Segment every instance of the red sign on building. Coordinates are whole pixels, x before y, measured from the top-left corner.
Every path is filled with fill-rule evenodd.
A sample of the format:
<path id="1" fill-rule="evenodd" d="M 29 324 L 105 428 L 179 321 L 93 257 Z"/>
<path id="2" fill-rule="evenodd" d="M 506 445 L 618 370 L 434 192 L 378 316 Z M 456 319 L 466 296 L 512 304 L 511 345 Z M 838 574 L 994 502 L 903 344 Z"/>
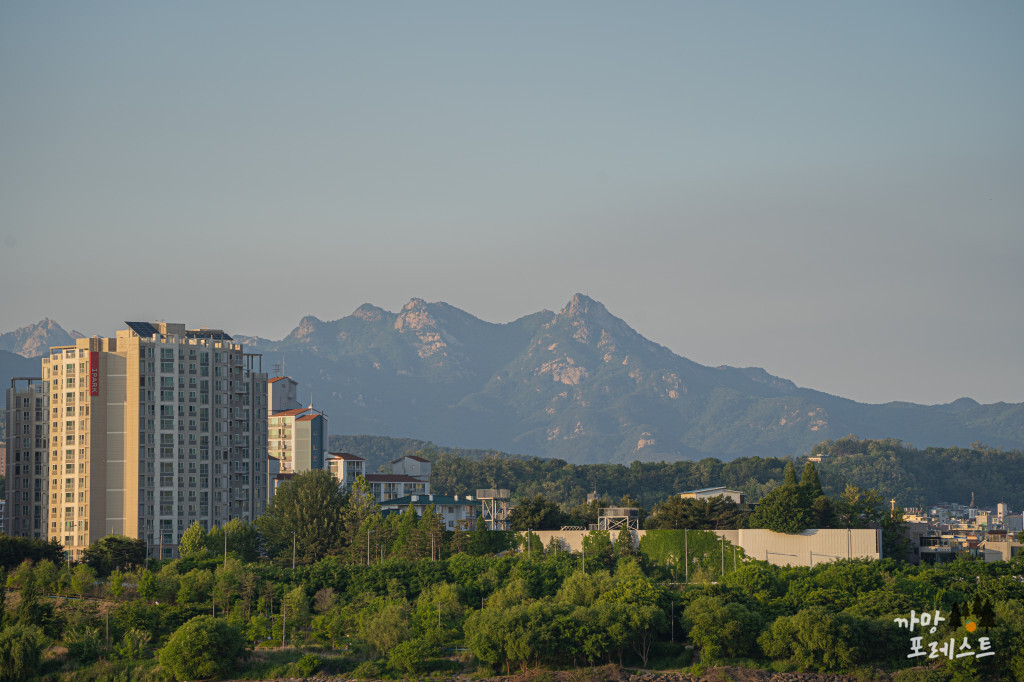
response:
<path id="1" fill-rule="evenodd" d="M 90 351 L 89 356 L 89 380 L 90 396 L 99 396 L 99 365 L 98 352 Z"/>

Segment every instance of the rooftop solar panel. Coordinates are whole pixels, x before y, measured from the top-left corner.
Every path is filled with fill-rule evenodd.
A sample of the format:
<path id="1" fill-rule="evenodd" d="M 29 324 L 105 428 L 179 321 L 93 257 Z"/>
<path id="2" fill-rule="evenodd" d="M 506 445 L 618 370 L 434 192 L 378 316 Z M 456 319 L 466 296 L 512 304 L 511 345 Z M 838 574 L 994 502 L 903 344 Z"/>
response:
<path id="1" fill-rule="evenodd" d="M 149 338 L 155 334 L 159 334 L 159 330 L 155 326 L 148 322 L 136 322 L 126 321 L 125 324 L 140 337 Z"/>
<path id="2" fill-rule="evenodd" d="M 198 330 L 190 330 L 186 331 L 186 336 L 192 338 L 203 338 L 221 340 L 233 340 L 231 336 L 219 330 L 212 330 L 200 329 Z"/>

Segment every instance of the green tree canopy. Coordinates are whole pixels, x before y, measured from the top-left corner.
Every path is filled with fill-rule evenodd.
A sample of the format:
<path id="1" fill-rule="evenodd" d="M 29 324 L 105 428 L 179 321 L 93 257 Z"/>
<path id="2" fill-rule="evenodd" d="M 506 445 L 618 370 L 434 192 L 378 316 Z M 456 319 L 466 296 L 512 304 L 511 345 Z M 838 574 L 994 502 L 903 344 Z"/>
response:
<path id="1" fill-rule="evenodd" d="M 653 508 L 652 513 L 645 522 L 645 529 L 683 529 L 700 530 L 733 529 L 745 527 L 751 512 L 746 505 L 738 505 L 732 499 L 720 495 L 709 499 L 695 499 L 673 496 Z"/>
<path id="2" fill-rule="evenodd" d="M 236 518 L 229 521 L 222 526 L 214 526 L 210 531 L 207 537 L 207 548 L 214 555 L 223 557 L 225 542 L 225 533 L 227 536 L 227 547 L 228 555 L 236 557 L 246 563 L 257 561 L 259 557 L 261 538 L 255 525 L 243 519 Z"/>
<path id="3" fill-rule="evenodd" d="M 748 521 L 751 528 L 764 528 L 783 533 L 799 533 L 815 524 L 813 501 L 807 489 L 796 484 L 784 484 L 769 492 L 760 502 Z"/>
<path id="4" fill-rule="evenodd" d="M 701 652 L 701 660 L 709 662 L 749 655 L 756 653 L 755 643 L 762 626 L 762 616 L 738 603 L 730 602 L 723 596 L 701 596 L 688 605 L 683 614 L 683 624 L 689 630 L 691 639 Z"/>
<path id="5" fill-rule="evenodd" d="M 122 535 L 108 535 L 93 542 L 83 553 L 83 561 L 93 567 L 100 576 L 105 576 L 115 569 L 123 571 L 139 566 L 145 565 L 147 551 L 145 541 L 141 539 L 130 538 Z"/>
<path id="6" fill-rule="evenodd" d="M 343 519 L 347 496 L 339 487 L 335 478 L 325 470 L 312 470 L 297 474 L 294 478 L 281 484 L 264 514 L 256 519 L 256 525 L 266 544 L 268 552 L 275 556 L 291 556 L 294 538 L 297 556 L 304 562 L 310 562 L 340 551 L 346 535 Z"/>
<path id="7" fill-rule="evenodd" d="M 206 556 L 208 552 L 207 544 L 208 534 L 205 528 L 197 522 L 193 522 L 184 532 L 179 542 L 179 553 L 182 558 L 188 558 L 193 557 L 198 558 Z"/>
<path id="8" fill-rule="evenodd" d="M 558 530 L 564 523 L 564 517 L 557 503 L 547 501 L 542 495 L 538 494 L 531 500 L 524 500 L 518 503 L 511 512 L 509 520 L 511 530 L 516 531 L 539 530 Z"/>
<path id="9" fill-rule="evenodd" d="M 8 570 L 14 569 L 27 559 L 38 561 L 46 559 L 58 564 L 65 562 L 64 549 L 62 545 L 55 540 L 46 541 L 39 539 L 17 537 L 0 534 L 0 566 Z"/>

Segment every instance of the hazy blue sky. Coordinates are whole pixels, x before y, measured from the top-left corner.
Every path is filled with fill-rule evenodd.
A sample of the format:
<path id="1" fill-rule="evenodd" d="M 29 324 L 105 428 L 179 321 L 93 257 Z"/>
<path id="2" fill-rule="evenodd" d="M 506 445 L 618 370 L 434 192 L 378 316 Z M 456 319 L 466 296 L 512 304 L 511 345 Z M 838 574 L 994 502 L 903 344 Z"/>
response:
<path id="1" fill-rule="evenodd" d="M 1024 400 L 1024 2 L 515 2 L 221 2 L 195 3 L 5 2 L 0 14 L 0 332 L 49 317 L 87 334 L 111 334 L 126 319 L 164 319 L 281 339 L 304 314 L 336 320 L 367 301 L 395 311 L 413 296 L 445 301 L 492 322 L 506 322 L 542 308 L 559 309 L 577 290 L 596 298 L 650 339 L 703 364 L 756 365 L 806 386 L 864 401 L 947 402 L 965 394 L 984 402 Z"/>

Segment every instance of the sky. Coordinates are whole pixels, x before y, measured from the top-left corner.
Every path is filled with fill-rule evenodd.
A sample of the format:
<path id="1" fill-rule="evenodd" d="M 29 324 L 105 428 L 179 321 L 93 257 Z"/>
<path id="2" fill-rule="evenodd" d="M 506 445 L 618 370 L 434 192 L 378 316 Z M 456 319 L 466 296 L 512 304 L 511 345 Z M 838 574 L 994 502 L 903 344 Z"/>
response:
<path id="1" fill-rule="evenodd" d="M 1024 402 L 1024 4 L 1012 2 L 432 2 L 8 3 L 0 11 L 0 333 L 49 317 L 86 334 L 112 335 L 127 320 L 166 320 L 279 339 L 305 315 L 337 320 L 367 302 L 396 311 L 412 297 L 448 303 L 491 322 L 507 322 L 541 309 L 560 310 L 575 292 L 587 293 L 651 340 L 704 365 L 758 366 L 803 386 L 866 402 L 909 401 L 932 404 L 967 396 L 983 402 Z"/>

